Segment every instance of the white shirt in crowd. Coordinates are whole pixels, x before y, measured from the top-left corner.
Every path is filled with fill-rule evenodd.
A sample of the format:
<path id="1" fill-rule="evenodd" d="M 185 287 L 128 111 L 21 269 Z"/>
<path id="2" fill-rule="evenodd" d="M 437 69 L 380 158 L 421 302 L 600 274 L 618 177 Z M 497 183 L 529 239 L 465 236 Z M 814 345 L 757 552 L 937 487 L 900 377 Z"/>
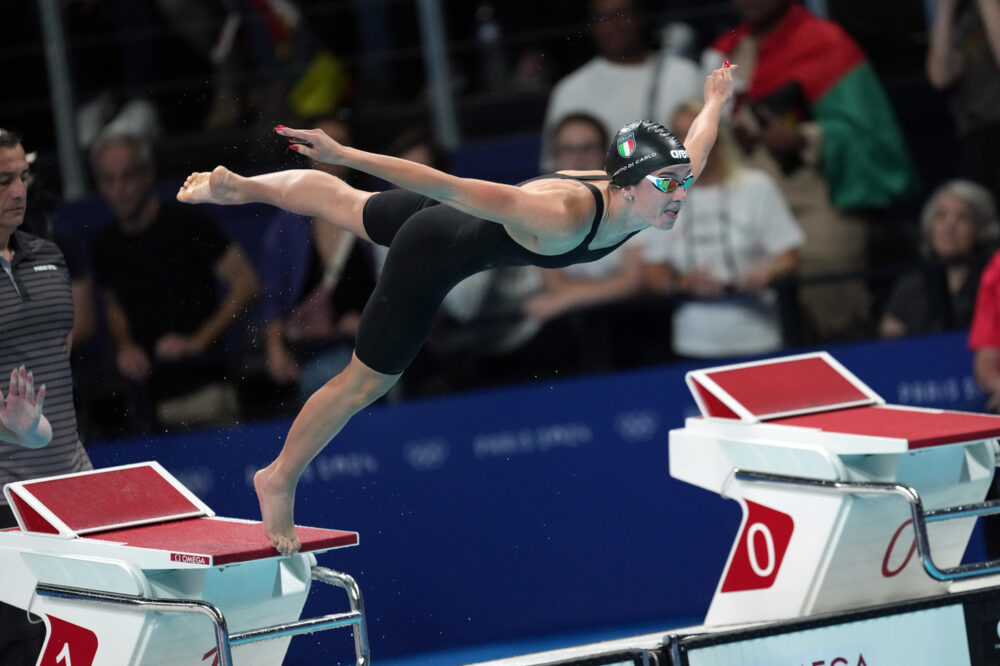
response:
<path id="1" fill-rule="evenodd" d="M 753 169 L 742 169 L 721 184 L 711 185 L 697 184 L 691 189 L 673 230 L 647 236 L 644 260 L 649 263 L 666 262 L 683 275 L 701 267 L 723 284 L 734 284 L 750 270 L 803 243 L 804 235 L 773 180 L 765 172 Z M 697 358 L 712 358 L 766 353 L 780 349 L 782 343 L 780 321 L 776 307 L 776 295 L 771 289 L 754 295 L 730 294 L 714 300 L 687 300 L 679 302 L 673 318 L 673 346 L 676 354 Z"/>
<path id="2" fill-rule="evenodd" d="M 556 83 L 550 97 L 545 120 L 545 139 L 553 126 L 566 114 L 583 111 L 602 121 L 612 137 L 623 125 L 637 120 L 646 119 L 665 124 L 673 115 L 678 105 L 692 98 L 701 98 L 705 79 L 698 66 L 689 59 L 674 55 L 663 55 L 658 67 L 656 57 L 652 55 L 641 64 L 631 65 L 619 64 L 597 56 Z M 657 79 L 654 109 L 649 110 L 649 95 L 654 83 L 653 77 L 658 69 L 659 75 Z M 543 171 L 550 170 L 547 144 L 543 148 Z"/>

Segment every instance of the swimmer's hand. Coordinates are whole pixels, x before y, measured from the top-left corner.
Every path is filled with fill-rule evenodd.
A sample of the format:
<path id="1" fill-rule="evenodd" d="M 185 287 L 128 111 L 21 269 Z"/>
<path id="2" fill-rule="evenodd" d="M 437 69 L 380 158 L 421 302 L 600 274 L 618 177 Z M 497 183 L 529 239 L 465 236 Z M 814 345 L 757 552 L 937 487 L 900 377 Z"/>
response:
<path id="1" fill-rule="evenodd" d="M 289 149 L 319 162 L 330 164 L 343 164 L 345 147 L 330 137 L 320 129 L 298 130 L 279 125 L 273 129 L 277 134 L 286 138 L 289 143 Z"/>
<path id="2" fill-rule="evenodd" d="M 51 441 L 52 435 L 51 426 L 42 414 L 42 409 L 46 390 L 44 385 L 35 391 L 33 374 L 22 365 L 11 372 L 8 391 L 6 397 L 0 390 L 0 439 L 29 448 L 40 448 L 45 446 Z"/>
<path id="3" fill-rule="evenodd" d="M 706 79 L 704 90 L 704 98 L 706 103 L 714 101 L 724 102 L 732 96 L 734 87 L 733 72 L 739 66 L 726 60 L 723 66 L 713 71 Z"/>

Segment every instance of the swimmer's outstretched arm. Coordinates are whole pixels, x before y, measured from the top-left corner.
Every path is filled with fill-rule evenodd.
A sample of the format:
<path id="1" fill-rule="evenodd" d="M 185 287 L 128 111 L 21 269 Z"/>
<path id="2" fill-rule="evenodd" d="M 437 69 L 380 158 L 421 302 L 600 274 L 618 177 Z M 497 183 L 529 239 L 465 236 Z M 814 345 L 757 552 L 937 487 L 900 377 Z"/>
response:
<path id="1" fill-rule="evenodd" d="M 290 140 L 290 148 L 315 160 L 331 164 L 341 164 L 385 180 L 401 188 L 421 194 L 477 217 L 503 224 L 545 237 L 572 237 L 593 218 L 595 204 L 592 195 L 585 189 L 568 182 L 564 194 L 535 192 L 514 186 L 482 180 L 457 177 L 425 165 L 394 157 L 372 153 L 339 144 L 320 130 L 298 130 L 279 126 L 275 131 Z"/>
<path id="2" fill-rule="evenodd" d="M 688 152 L 692 166 L 692 174 L 696 180 L 704 168 L 707 158 L 716 139 L 723 106 L 732 94 L 733 88 L 732 70 L 738 66 L 727 62 L 724 66 L 712 72 L 706 79 L 704 90 L 705 105 L 691 124 L 683 145 Z"/>
<path id="3" fill-rule="evenodd" d="M 11 372 L 8 390 L 6 396 L 0 390 L 0 440 L 5 442 L 32 449 L 43 447 L 50 443 L 52 436 L 51 425 L 42 413 L 45 391 L 44 385 L 35 392 L 33 375 L 22 365 Z"/>

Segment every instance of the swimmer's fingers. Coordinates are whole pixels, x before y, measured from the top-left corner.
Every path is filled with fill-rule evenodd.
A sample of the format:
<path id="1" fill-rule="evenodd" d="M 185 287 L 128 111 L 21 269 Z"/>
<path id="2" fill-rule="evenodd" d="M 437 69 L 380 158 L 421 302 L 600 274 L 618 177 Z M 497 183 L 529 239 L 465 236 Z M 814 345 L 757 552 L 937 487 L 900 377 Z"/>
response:
<path id="1" fill-rule="evenodd" d="M 293 151 L 320 162 L 333 164 L 337 163 L 338 155 L 342 147 L 334 140 L 321 130 L 317 129 L 309 130 L 297 130 L 277 125 L 275 132 L 289 141 L 289 149 Z"/>
<path id="2" fill-rule="evenodd" d="M 734 85 L 732 70 L 738 66 L 727 61 L 721 67 L 715 70 L 706 77 L 704 92 L 704 97 L 707 102 L 712 99 L 717 99 L 724 102 L 727 99 L 732 96 Z"/>
<path id="3" fill-rule="evenodd" d="M 318 152 L 312 145 L 305 143 L 298 143 L 290 140 L 289 145 L 289 149 L 312 159 L 319 161 Z"/>
<path id="4" fill-rule="evenodd" d="M 281 125 L 276 125 L 274 131 L 279 135 L 288 138 L 304 139 L 311 130 L 302 130 L 291 128 Z"/>
<path id="5" fill-rule="evenodd" d="M 281 136 L 285 137 L 291 145 L 300 145 L 309 148 L 315 148 L 317 141 L 317 130 L 298 130 L 280 125 L 275 127 L 275 132 Z"/>

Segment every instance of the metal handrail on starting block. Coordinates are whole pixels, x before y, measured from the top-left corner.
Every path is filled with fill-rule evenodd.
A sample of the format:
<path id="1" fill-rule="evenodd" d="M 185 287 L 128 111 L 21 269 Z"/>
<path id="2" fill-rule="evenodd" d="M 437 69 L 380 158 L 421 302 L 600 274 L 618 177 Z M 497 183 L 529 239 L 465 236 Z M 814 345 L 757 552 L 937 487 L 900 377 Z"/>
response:
<path id="1" fill-rule="evenodd" d="M 926 524 L 947 520 L 1000 514 L 1000 499 L 927 511 L 923 509 L 922 502 L 916 489 L 908 485 L 884 482 L 859 482 L 837 481 L 734 469 L 732 475 L 735 480 L 770 484 L 803 486 L 846 494 L 899 494 L 909 503 L 914 530 L 916 547 L 927 574 L 940 582 L 1000 573 L 1000 559 L 966 564 L 942 569 L 935 565 L 932 558 Z"/>
<path id="2" fill-rule="evenodd" d="M 161 612 L 200 613 L 208 617 L 214 625 L 219 666 L 233 666 L 231 647 L 248 643 L 350 626 L 353 630 L 357 666 L 367 666 L 371 663 L 364 609 L 364 603 L 359 586 L 351 576 L 324 567 L 314 566 L 310 569 L 312 579 L 343 588 L 347 594 L 351 608 L 350 612 L 335 614 L 253 629 L 247 631 L 230 634 L 224 615 L 215 604 L 201 600 L 159 599 L 73 587 L 40 583 L 36 587 L 36 595 L 81 601 L 103 605 L 122 606 Z"/>

